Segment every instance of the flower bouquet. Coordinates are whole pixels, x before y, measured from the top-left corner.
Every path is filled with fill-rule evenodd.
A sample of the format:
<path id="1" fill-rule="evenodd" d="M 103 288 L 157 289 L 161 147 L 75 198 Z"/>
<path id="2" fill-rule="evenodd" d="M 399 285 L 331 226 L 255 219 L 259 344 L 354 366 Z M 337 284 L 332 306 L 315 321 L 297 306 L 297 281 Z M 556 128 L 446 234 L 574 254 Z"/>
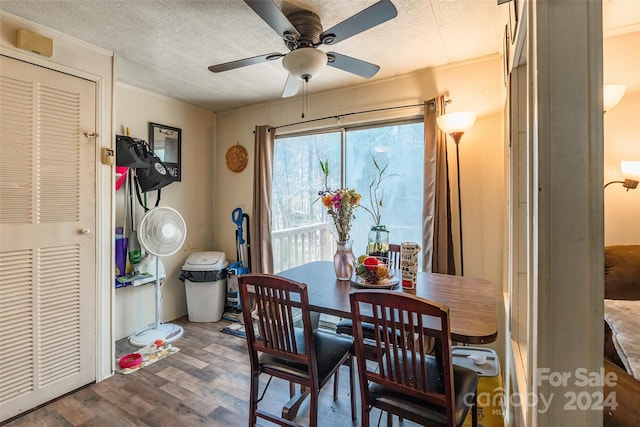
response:
<path id="1" fill-rule="evenodd" d="M 361 197 L 362 196 L 353 189 L 346 189 L 344 188 L 332 190 L 328 187 L 328 180 L 329 170 L 328 161 L 322 162 L 321 160 L 320 164 L 324 177 L 325 190 L 318 191 L 323 204 L 327 209 L 327 213 L 332 217 L 337 235 L 338 242 L 347 242 L 350 238 L 351 221 L 355 218 L 354 211 L 358 206 Z"/>
<path id="2" fill-rule="evenodd" d="M 342 188 L 335 190 L 331 190 L 328 185 L 328 180 L 329 170 L 328 161 L 324 162 L 320 161 L 320 165 L 324 176 L 324 190 L 318 191 L 323 204 L 327 209 L 327 213 L 332 217 L 337 237 L 337 250 L 334 256 L 334 267 L 337 279 L 343 281 L 349 281 L 352 277 L 354 257 L 351 246 L 350 233 L 352 221 L 355 218 L 354 211 L 358 206 L 361 196 L 353 189 L 348 189 Z"/>

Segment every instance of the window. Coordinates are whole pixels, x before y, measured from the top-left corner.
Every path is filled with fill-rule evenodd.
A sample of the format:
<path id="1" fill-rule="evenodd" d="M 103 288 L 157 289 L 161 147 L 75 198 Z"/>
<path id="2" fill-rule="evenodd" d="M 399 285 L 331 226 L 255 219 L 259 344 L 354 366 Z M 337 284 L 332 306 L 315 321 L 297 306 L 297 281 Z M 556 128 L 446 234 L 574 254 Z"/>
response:
<path id="1" fill-rule="evenodd" d="M 275 143 L 272 189 L 272 232 L 274 271 L 278 272 L 308 262 L 320 260 L 332 260 L 336 248 L 331 219 L 318 199 L 318 193 L 324 186 L 320 161 L 328 160 L 330 166 L 329 187 L 334 188 L 342 186 L 355 189 L 362 194 L 361 205 L 369 206 L 369 185 L 377 173 L 372 162 L 373 156 L 381 166 L 388 164 L 388 172 L 391 176 L 383 182 L 384 194 L 381 223 L 390 231 L 390 243 L 399 243 L 405 241 L 422 242 L 423 153 L 424 149 L 423 124 L 422 120 L 364 127 L 345 128 L 318 133 L 277 137 Z M 354 255 L 365 254 L 368 232 L 373 224 L 372 216 L 363 209 L 358 209 L 351 231 Z"/>

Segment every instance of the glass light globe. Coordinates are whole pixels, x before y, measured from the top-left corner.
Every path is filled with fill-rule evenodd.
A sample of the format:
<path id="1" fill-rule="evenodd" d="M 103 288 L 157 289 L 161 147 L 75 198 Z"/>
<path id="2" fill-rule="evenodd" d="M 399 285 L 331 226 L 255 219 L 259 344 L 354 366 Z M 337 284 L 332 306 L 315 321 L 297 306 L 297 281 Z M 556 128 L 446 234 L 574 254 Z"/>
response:
<path id="1" fill-rule="evenodd" d="M 308 80 L 318 75 L 327 63 L 327 57 L 326 53 L 318 49 L 310 47 L 303 47 L 290 52 L 283 59 L 283 67 L 293 76 L 302 80 Z"/>
<path id="2" fill-rule="evenodd" d="M 449 134 L 460 132 L 465 132 L 471 128 L 475 122 L 476 118 L 476 113 L 472 112 L 456 112 L 447 114 L 437 117 L 437 124 L 442 131 Z"/>

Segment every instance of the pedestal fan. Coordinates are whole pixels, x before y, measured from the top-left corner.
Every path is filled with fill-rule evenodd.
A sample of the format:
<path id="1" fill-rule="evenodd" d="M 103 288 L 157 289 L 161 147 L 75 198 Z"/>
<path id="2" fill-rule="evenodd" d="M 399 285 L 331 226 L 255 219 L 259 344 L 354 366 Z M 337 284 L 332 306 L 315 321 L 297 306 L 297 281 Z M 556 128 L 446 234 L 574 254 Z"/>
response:
<path id="1" fill-rule="evenodd" d="M 168 256 L 177 252 L 182 246 L 186 237 L 186 225 L 184 219 L 175 209 L 168 207 L 157 207 L 148 211 L 142 219 L 138 228 L 138 238 L 142 247 L 148 254 L 158 257 Z M 171 342 L 182 336 L 184 331 L 181 326 L 173 324 L 165 324 L 161 323 L 162 315 L 162 297 L 158 267 L 159 262 L 156 262 L 156 314 L 155 323 L 145 329 L 130 336 L 129 340 L 132 345 L 141 346 L 146 346 L 161 338 L 166 342 Z"/>

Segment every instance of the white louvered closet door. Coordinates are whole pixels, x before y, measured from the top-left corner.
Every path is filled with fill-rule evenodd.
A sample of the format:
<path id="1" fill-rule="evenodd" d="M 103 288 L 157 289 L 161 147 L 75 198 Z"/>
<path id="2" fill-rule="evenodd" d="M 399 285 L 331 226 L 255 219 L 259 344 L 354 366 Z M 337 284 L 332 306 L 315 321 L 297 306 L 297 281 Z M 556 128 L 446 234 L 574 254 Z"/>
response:
<path id="1" fill-rule="evenodd" d="M 85 131 L 94 132 L 96 126 L 95 83 L 0 55 L 0 421 L 14 416 L 95 380 L 96 316 L 96 229 L 96 142 L 84 135 Z"/>

